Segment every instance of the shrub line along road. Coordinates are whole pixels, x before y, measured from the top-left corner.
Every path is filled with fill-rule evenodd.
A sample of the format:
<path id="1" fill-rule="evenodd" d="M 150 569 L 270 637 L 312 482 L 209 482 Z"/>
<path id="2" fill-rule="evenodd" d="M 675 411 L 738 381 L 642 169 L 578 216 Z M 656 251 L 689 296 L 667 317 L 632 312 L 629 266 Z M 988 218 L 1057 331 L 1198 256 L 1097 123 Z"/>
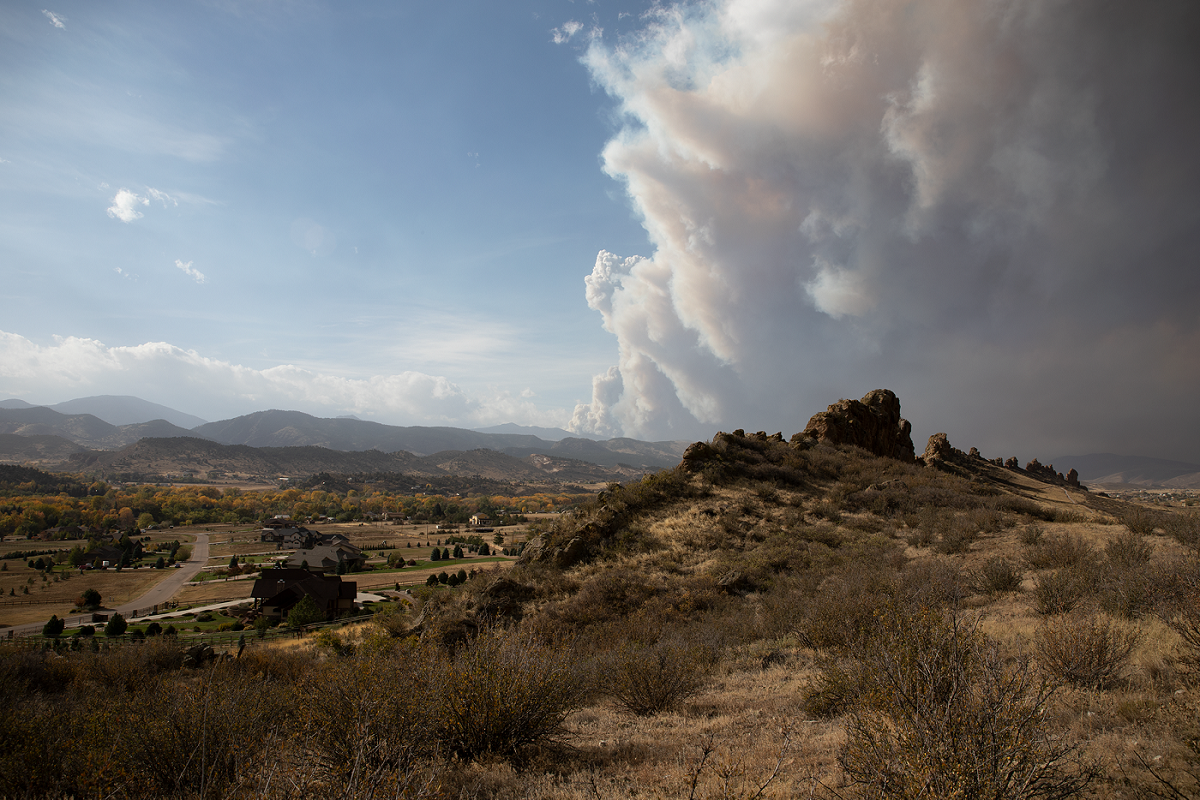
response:
<path id="1" fill-rule="evenodd" d="M 190 581 L 206 567 L 209 554 L 209 533 L 195 533 L 196 537 L 189 560 L 153 587 L 145 594 L 110 611 L 122 614 L 127 619 L 131 619 L 135 611 L 167 603 L 182 586 Z M 44 622 L 15 625 L 7 629 L 15 636 L 39 633 L 42 629 Z M 78 624 L 89 623 L 91 618 L 89 613 L 75 618 L 63 618 L 69 624 Z"/>

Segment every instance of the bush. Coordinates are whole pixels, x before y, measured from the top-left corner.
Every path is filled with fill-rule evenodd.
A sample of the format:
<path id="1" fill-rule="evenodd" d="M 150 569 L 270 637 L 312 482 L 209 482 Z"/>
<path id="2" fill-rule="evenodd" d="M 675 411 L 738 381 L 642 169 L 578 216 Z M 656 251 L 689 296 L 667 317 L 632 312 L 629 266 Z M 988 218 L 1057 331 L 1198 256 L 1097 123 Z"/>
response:
<path id="1" fill-rule="evenodd" d="M 986 562 L 975 576 L 974 584 L 977 591 L 986 594 L 1019 591 L 1023 580 L 1023 574 L 1018 565 L 1009 559 L 1001 557 L 994 557 Z"/>
<path id="2" fill-rule="evenodd" d="M 703 648 L 676 640 L 661 640 L 649 645 L 633 642 L 628 643 L 613 655 L 606 665 L 604 689 L 624 711 L 641 716 L 648 716 L 675 709 L 686 699 L 692 696 L 702 688 L 708 676 L 711 661 Z"/>
<path id="3" fill-rule="evenodd" d="M 1114 569 L 1122 570 L 1136 568 L 1149 562 L 1152 556 L 1154 548 L 1152 544 L 1146 541 L 1141 534 L 1130 531 L 1119 534 L 1105 546 L 1105 554 L 1108 561 Z"/>
<path id="4" fill-rule="evenodd" d="M 1103 689 L 1121 676 L 1141 638 L 1137 630 L 1122 628 L 1112 621 L 1095 615 L 1080 616 L 1070 615 L 1046 622 L 1039 631 L 1036 642 L 1037 656 L 1044 670 L 1055 677 L 1083 688 Z"/>
<path id="5" fill-rule="evenodd" d="M 513 630 L 486 629 L 468 641 L 452 655 L 429 647 L 427 662 L 433 685 L 440 687 L 430 709 L 428 724 L 433 737 L 448 751 L 467 761 L 491 755 L 514 759 L 525 746 L 553 742 L 561 733 L 565 717 L 582 704 L 585 686 L 571 652 L 562 646 L 541 641 L 529 634 Z"/>
<path id="6" fill-rule="evenodd" d="M 124 634 L 128 626 L 126 620 L 120 613 L 114 612 L 111 616 L 105 627 L 104 632 L 106 637 L 118 637 Z"/>
<path id="7" fill-rule="evenodd" d="M 102 598 L 99 592 L 94 589 L 90 588 L 84 590 L 80 597 L 76 599 L 75 605 L 79 607 L 94 609 L 100 608 L 102 603 Z"/>
<path id="8" fill-rule="evenodd" d="M 1025 558 L 1028 564 L 1035 569 L 1062 568 L 1071 567 L 1094 558 L 1093 548 L 1081 538 L 1073 534 L 1060 534 L 1043 536 L 1038 543 L 1028 548 Z"/>
<path id="9" fill-rule="evenodd" d="M 1090 781 L 1091 772 L 1078 768 L 1074 750 L 1051 738 L 1044 729 L 1046 708 L 1053 687 L 1035 678 L 1027 660 L 1004 661 L 995 646 L 973 626 L 956 617 L 932 612 L 906 613 L 893 607 L 880 617 L 879 633 L 858 651 L 858 698 L 852 706 L 839 762 L 866 797 L 889 798 L 942 797 L 993 798 L 1070 797 Z"/>
<path id="10" fill-rule="evenodd" d="M 1163 514 L 1138 506 L 1131 506 L 1121 517 L 1121 521 L 1128 529 L 1132 533 L 1140 535 L 1150 535 L 1163 521 Z"/>
<path id="11" fill-rule="evenodd" d="M 46 637 L 58 637 L 63 633 L 65 626 L 65 622 L 57 617 L 57 615 L 53 615 L 44 625 L 42 631 L 42 635 Z"/>
<path id="12" fill-rule="evenodd" d="M 1069 613 L 1092 591 L 1093 577 L 1087 570 L 1077 569 L 1061 569 L 1039 575 L 1035 581 L 1034 590 L 1035 607 L 1039 614 L 1052 615 Z"/>
<path id="13" fill-rule="evenodd" d="M 325 611 L 321 610 L 314 599 L 306 594 L 289 612 L 287 618 L 287 625 L 292 628 L 299 628 L 314 623 L 324 621 L 326 617 Z"/>

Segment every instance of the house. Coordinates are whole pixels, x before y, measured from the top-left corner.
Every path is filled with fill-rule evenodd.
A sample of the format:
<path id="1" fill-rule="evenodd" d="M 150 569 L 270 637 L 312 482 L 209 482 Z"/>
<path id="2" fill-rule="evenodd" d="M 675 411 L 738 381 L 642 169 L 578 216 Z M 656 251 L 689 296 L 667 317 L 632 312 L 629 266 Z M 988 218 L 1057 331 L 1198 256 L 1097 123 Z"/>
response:
<path id="1" fill-rule="evenodd" d="M 329 574 L 362 571 L 368 558 L 358 548 L 348 544 L 316 546 L 310 549 L 301 549 L 289 556 L 285 563 L 290 568 L 305 568 L 312 571 Z"/>
<path id="2" fill-rule="evenodd" d="M 492 523 L 491 519 L 482 515 L 477 514 L 470 517 L 470 524 L 475 527 L 486 527 L 491 525 Z"/>
<path id="3" fill-rule="evenodd" d="M 305 596 L 311 597 L 329 618 L 353 610 L 357 591 L 357 582 L 342 580 L 339 576 L 314 573 L 303 569 L 277 568 L 264 571 L 255 582 L 251 595 L 257 609 L 268 619 L 282 619 Z"/>
<path id="4" fill-rule="evenodd" d="M 125 554 L 121 548 L 111 545 L 101 545 L 86 552 L 83 557 L 82 563 L 91 565 L 98 561 L 102 567 L 114 567 L 120 564 Z"/>

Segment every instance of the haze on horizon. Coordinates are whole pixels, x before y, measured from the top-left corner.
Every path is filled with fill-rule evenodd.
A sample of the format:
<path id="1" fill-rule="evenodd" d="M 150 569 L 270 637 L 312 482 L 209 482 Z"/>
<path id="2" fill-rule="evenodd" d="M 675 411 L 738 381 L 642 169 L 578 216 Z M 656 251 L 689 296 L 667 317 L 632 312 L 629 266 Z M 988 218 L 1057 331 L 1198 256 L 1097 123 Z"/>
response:
<path id="1" fill-rule="evenodd" d="M 1200 312 L 1200 5 L 1175 2 L 721 0 L 692 3 L 545 1 L 339 4 L 10 4 L 0 7 L 0 276 L 0 396 L 48 404 L 93 394 L 133 395 L 214 421 L 272 407 L 406 425 L 481 427 L 507 422 L 650 440 L 706 438 L 720 428 L 797 432 L 812 413 L 839 399 L 886 387 L 898 393 L 919 445 L 935 430 L 991 456 L 1116 452 L 1200 462 Z"/>

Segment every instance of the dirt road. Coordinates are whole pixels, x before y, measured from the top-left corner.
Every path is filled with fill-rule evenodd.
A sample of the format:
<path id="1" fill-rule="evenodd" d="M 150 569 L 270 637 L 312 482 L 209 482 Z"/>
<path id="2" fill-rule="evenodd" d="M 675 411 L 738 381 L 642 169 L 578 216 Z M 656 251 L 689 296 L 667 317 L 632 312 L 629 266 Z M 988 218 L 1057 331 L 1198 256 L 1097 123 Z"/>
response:
<path id="1" fill-rule="evenodd" d="M 183 585 L 194 578 L 207 564 L 209 549 L 209 533 L 195 533 L 196 540 L 192 545 L 190 559 L 179 568 L 170 570 L 170 574 L 143 595 L 110 611 L 116 611 L 129 620 L 135 611 L 147 609 L 168 602 Z M 13 626 L 4 632 L 12 631 L 14 636 L 26 635 L 40 632 L 44 623 L 39 622 Z M 77 617 L 64 618 L 69 628 L 90 622 L 91 614 L 84 614 Z"/>

